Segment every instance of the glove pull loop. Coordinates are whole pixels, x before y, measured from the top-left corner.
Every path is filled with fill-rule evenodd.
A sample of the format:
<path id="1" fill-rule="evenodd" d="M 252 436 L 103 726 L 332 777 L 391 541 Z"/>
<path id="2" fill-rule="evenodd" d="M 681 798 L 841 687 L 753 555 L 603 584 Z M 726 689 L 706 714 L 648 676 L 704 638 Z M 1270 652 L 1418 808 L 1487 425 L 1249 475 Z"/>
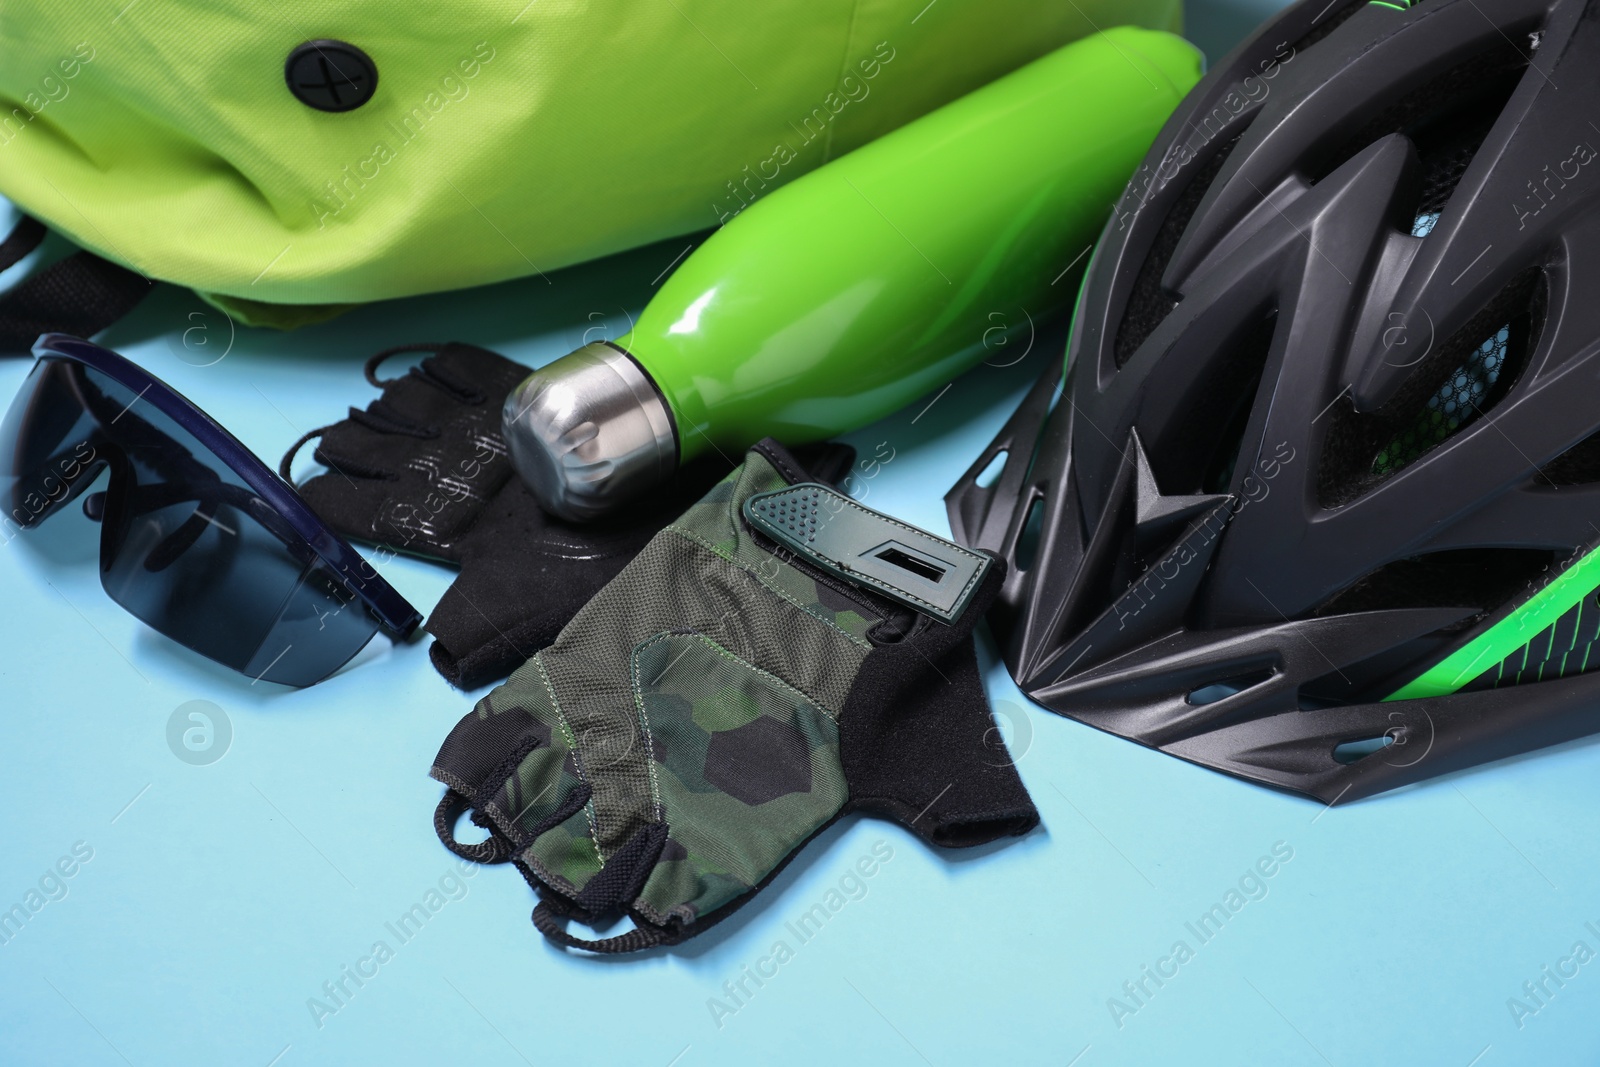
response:
<path id="1" fill-rule="evenodd" d="M 667 824 L 659 822 L 641 829 L 610 857 L 602 871 L 594 876 L 573 901 L 545 896 L 531 914 L 534 925 L 549 941 L 571 948 L 606 954 L 631 952 L 678 940 L 666 930 L 636 924 L 635 929 L 615 937 L 593 940 L 575 937 L 564 929 L 564 922 L 575 917 L 588 923 L 595 918 L 619 914 L 637 896 L 660 857 L 669 835 Z"/>
<path id="2" fill-rule="evenodd" d="M 512 844 L 491 828 L 489 837 L 482 841 L 469 844 L 458 841 L 454 836 L 454 824 L 468 805 L 468 798 L 451 789 L 446 791 L 435 811 L 434 818 L 434 828 L 441 842 L 453 853 L 464 859 L 483 864 L 496 864 L 505 862 L 511 858 Z"/>
<path id="3" fill-rule="evenodd" d="M 465 376 L 455 372 L 435 359 L 429 358 L 409 373 L 441 389 L 463 404 L 480 406 L 490 399 L 477 384 Z M 426 352 L 433 356 L 450 346 L 444 343 L 423 342 L 398 346 L 376 353 L 365 362 L 363 371 L 368 383 L 381 389 L 400 379 L 378 379 L 377 371 L 381 364 L 396 355 L 412 352 Z"/>
<path id="4" fill-rule="evenodd" d="M 548 900 L 541 900 L 532 913 L 532 921 L 537 930 L 549 941 L 563 946 L 601 954 L 620 954 L 638 951 L 669 943 L 673 940 L 666 932 L 652 927 L 638 926 L 623 934 L 607 938 L 593 940 L 576 937 L 566 931 L 563 925 L 568 916 L 558 912 Z"/>
<path id="5" fill-rule="evenodd" d="M 299 437 L 288 449 L 280 460 L 278 471 L 283 480 L 293 486 L 291 473 L 292 464 L 299 451 L 304 445 L 312 440 L 320 437 L 329 427 L 324 426 L 312 430 Z"/>
<path id="6" fill-rule="evenodd" d="M 381 389 L 399 379 L 379 379 L 376 375 L 378 369 L 381 364 L 396 355 L 409 352 L 421 352 L 436 353 L 446 346 L 442 343 L 423 342 L 397 346 L 381 351 L 368 358 L 363 367 L 363 373 L 366 379 L 373 387 Z"/>
<path id="7" fill-rule="evenodd" d="M 335 460 L 325 455 L 318 455 L 316 459 L 328 466 L 330 470 L 346 478 L 357 478 L 373 480 L 395 480 L 395 475 L 387 471 L 347 459 Z M 321 437 L 334 426 L 330 425 L 314 429 L 304 434 L 290 446 L 280 461 L 278 472 L 284 481 L 294 486 L 291 474 L 292 464 L 300 449 L 311 440 Z"/>

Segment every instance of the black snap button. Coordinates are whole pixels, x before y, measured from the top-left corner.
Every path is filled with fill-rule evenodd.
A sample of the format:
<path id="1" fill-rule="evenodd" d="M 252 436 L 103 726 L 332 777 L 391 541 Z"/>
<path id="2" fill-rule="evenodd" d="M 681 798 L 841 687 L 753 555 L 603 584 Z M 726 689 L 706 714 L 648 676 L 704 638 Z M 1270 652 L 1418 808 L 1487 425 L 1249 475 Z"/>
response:
<path id="1" fill-rule="evenodd" d="M 374 96 L 378 81 L 377 68 L 368 55 L 355 46 L 342 41 L 324 39 L 305 42 L 291 51 L 285 63 L 285 80 L 290 90 L 301 102 L 314 109 L 330 112 L 344 112 L 360 107 Z"/>

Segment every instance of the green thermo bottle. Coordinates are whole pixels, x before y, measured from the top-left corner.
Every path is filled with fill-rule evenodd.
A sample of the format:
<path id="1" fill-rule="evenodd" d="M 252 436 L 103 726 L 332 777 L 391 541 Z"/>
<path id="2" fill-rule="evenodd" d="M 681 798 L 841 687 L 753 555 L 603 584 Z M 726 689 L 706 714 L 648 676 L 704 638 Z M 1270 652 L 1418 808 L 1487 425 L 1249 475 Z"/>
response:
<path id="1" fill-rule="evenodd" d="M 671 478 L 678 465 L 714 448 L 734 457 L 765 435 L 796 445 L 864 426 L 950 380 L 982 358 L 984 336 L 1006 312 L 1050 312 L 1070 296 L 1051 283 L 1089 245 L 1165 120 L 1201 74 L 1202 58 L 1192 46 L 1170 34 L 1123 27 L 1068 45 L 778 189 L 727 222 L 674 272 L 628 334 L 612 342 L 590 344 L 538 370 L 507 397 L 505 432 L 516 467 L 549 512 L 578 521 L 599 517 Z"/>

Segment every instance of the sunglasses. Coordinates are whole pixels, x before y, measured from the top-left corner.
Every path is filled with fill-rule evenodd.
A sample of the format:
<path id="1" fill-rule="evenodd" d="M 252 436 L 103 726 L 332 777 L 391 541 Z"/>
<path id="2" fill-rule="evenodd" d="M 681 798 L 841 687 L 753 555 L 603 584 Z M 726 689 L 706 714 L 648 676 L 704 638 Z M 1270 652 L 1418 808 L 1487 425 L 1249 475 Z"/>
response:
<path id="1" fill-rule="evenodd" d="M 112 351 L 65 334 L 45 334 L 33 346 L 37 361 L 0 425 L 0 517 L 24 529 L 38 526 L 84 492 L 102 470 L 110 470 L 108 489 L 83 496 L 83 511 L 101 525 L 100 568 L 103 588 L 114 601 L 152 628 L 197 653 L 256 679 L 304 687 L 326 678 L 356 655 L 380 629 L 398 641 L 412 634 L 422 617 L 360 554 L 316 517 L 296 492 L 204 412 L 149 373 Z"/>

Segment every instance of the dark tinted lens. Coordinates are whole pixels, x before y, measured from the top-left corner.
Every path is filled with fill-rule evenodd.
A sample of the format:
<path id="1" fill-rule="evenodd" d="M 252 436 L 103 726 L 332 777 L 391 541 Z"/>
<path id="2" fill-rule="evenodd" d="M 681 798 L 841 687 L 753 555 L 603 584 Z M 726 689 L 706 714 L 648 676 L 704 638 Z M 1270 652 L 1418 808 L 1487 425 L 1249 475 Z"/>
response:
<path id="1" fill-rule="evenodd" d="M 8 526 L 31 527 L 53 513 L 89 482 L 104 461 L 94 442 L 95 422 L 81 399 L 84 381 L 81 367 L 59 361 L 38 360 L 0 423 L 0 533 Z"/>
<path id="2" fill-rule="evenodd" d="M 378 621 L 332 572 L 319 562 L 302 572 L 292 593 L 286 598 L 245 674 L 291 685 L 310 685 L 334 672 L 366 645 L 378 628 Z"/>
<path id="3" fill-rule="evenodd" d="M 82 370 L 90 413 L 100 416 L 101 431 L 126 462 L 119 463 L 104 515 L 103 585 L 113 599 L 147 624 L 199 653 L 258 679 L 307 686 L 331 673 L 356 653 L 377 630 L 377 621 L 247 483 L 189 433 L 152 404 L 95 370 Z"/>
<path id="4" fill-rule="evenodd" d="M 102 581 L 108 594 L 141 620 L 199 653 L 256 678 L 296 685 L 309 685 L 335 670 L 366 643 L 376 630 L 376 620 L 318 563 L 290 550 L 260 509 L 226 481 L 218 480 L 172 496 L 170 483 L 150 482 L 150 464 L 133 459 L 138 485 L 109 504 L 106 519 L 112 547 Z"/>

